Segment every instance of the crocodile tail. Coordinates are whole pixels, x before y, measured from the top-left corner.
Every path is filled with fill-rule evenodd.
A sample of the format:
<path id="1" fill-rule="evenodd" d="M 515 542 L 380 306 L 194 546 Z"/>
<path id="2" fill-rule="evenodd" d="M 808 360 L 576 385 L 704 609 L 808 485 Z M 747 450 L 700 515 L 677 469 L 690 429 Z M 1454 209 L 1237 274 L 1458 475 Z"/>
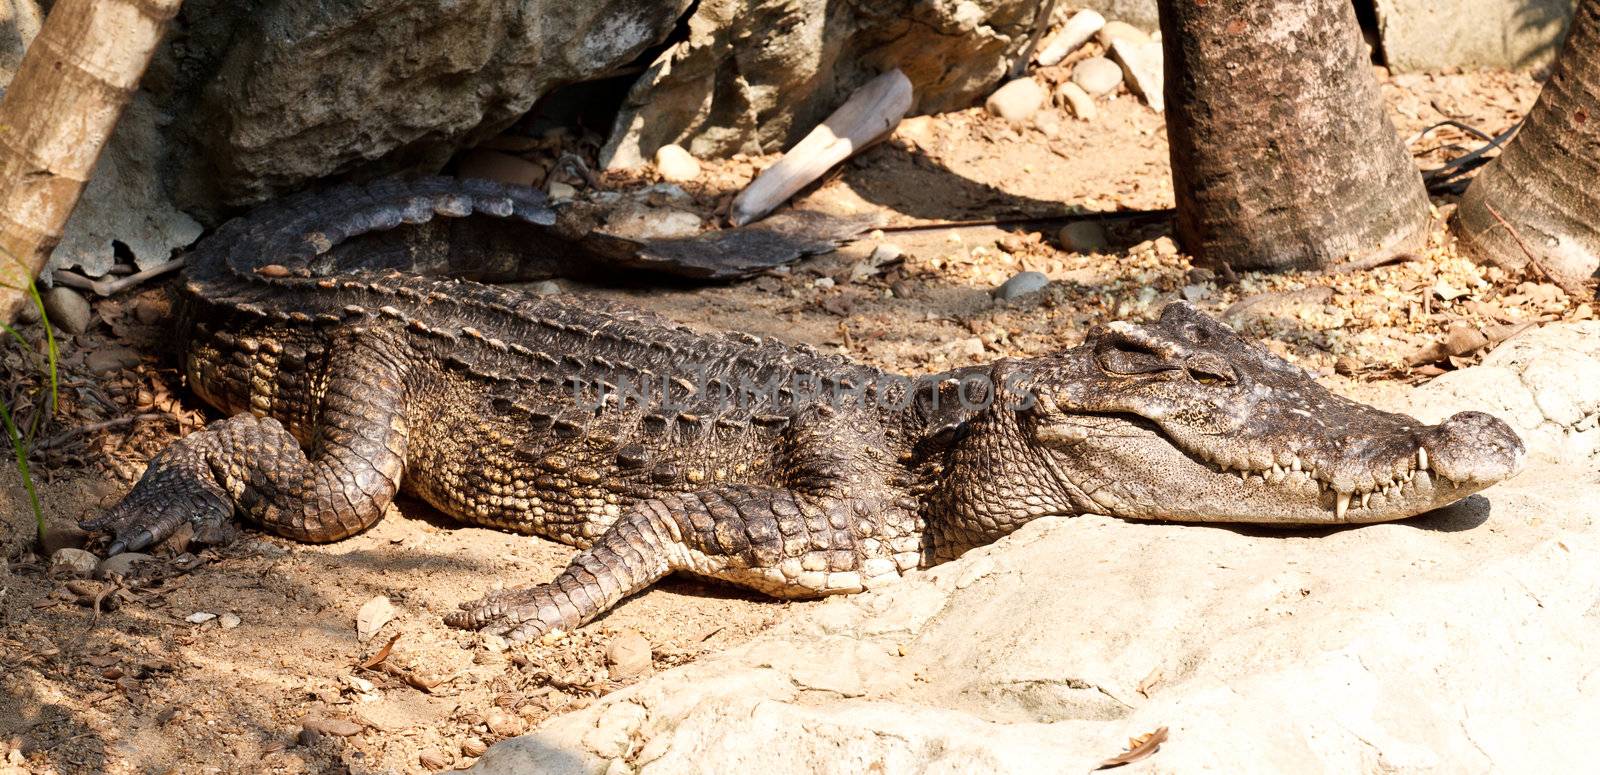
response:
<path id="1" fill-rule="evenodd" d="M 305 278 L 366 271 L 399 271 L 421 275 L 454 277 L 482 282 L 522 282 L 559 277 L 614 279 L 617 270 L 633 269 L 705 280 L 745 278 L 808 255 L 826 252 L 877 224 L 874 218 L 840 217 L 800 210 L 784 212 L 756 224 L 675 239 L 635 240 L 596 229 L 581 208 L 557 211 L 538 189 L 482 180 L 436 177 L 394 178 L 294 195 L 225 224 L 195 251 L 190 277 L 217 270 L 256 282 L 265 277 Z"/>

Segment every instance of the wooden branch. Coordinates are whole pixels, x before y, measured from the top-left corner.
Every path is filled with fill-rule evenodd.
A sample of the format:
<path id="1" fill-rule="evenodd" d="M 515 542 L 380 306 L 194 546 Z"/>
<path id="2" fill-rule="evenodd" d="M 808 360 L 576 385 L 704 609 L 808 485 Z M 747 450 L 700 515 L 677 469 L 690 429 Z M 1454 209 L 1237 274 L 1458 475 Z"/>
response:
<path id="1" fill-rule="evenodd" d="M 862 86 L 842 105 L 816 128 L 792 148 L 775 164 L 758 175 L 733 201 L 729 217 L 733 226 L 740 226 L 762 218 L 831 168 L 892 131 L 912 106 L 913 88 L 908 78 L 897 68 L 877 77 Z"/>
<path id="2" fill-rule="evenodd" d="M 25 299 L 25 289 L 36 278 L 57 243 L 104 146 L 162 38 L 166 24 L 178 11 L 182 0 L 57 0 L 0 102 L 0 323 L 11 323 Z"/>

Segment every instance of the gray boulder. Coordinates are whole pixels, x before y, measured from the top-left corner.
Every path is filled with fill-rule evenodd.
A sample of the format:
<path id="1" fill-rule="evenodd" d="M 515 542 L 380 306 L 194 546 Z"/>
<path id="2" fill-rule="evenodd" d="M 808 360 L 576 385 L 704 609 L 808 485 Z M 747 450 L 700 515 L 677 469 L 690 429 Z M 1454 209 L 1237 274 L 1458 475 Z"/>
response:
<path id="1" fill-rule="evenodd" d="M 629 63 L 671 31 L 691 0 L 601 0 L 579 3 L 552 0 L 265 0 L 244 3 L 190 2 L 182 10 L 189 38 L 170 48 L 155 74 L 156 88 L 168 87 L 190 152 L 173 154 L 182 170 L 179 201 L 187 205 L 256 203 L 310 181 L 362 168 L 367 174 L 390 168 L 440 168 L 454 151 L 503 130 L 556 87 L 604 76 Z"/>

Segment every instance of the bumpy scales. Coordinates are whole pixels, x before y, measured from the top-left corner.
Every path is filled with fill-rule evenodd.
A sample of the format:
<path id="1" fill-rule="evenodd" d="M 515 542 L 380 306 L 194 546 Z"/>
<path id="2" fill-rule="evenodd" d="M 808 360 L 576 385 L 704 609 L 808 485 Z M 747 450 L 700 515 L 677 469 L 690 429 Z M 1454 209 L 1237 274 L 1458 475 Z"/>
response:
<path id="1" fill-rule="evenodd" d="M 1001 537 L 1034 517 L 1099 512 L 1131 518 L 1293 523 L 1368 522 L 1406 517 L 1455 500 L 1515 473 L 1523 447 L 1507 426 L 1484 414 L 1462 413 L 1435 427 L 1345 400 L 1186 305 L 1172 305 L 1155 324 L 1104 326 L 1072 351 L 915 378 L 889 374 L 814 351 L 736 334 L 701 335 L 648 313 L 588 298 L 534 297 L 478 282 L 524 278 L 514 245 L 538 245 L 553 216 L 538 193 L 474 181 L 426 180 L 382 183 L 292 199 L 227 224 L 195 252 L 177 297 L 187 379 L 198 396 L 232 416 L 163 450 L 125 500 L 84 527 L 111 532 L 113 552 L 151 546 L 188 522 L 202 538 L 219 536 L 235 512 L 271 532 L 305 541 L 335 541 L 370 527 L 401 489 L 462 520 L 551 538 L 581 549 L 570 565 L 549 583 L 498 592 L 463 607 L 446 621 L 519 639 L 581 624 L 670 572 L 687 572 L 789 598 L 855 591 Z"/>

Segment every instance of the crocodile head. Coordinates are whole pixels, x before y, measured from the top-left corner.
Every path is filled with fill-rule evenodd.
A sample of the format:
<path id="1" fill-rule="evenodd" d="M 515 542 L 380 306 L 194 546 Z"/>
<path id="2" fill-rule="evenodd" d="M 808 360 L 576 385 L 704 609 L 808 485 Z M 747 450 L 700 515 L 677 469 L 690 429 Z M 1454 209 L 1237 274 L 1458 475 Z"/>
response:
<path id="1" fill-rule="evenodd" d="M 997 362 L 988 375 L 1012 397 L 974 416 L 953 453 L 956 468 L 972 467 L 977 459 L 1004 460 L 1005 472 L 982 487 L 992 504 L 966 504 L 990 512 L 1004 502 L 1031 515 L 1095 512 L 1139 519 L 1298 524 L 1378 522 L 1408 517 L 1448 504 L 1517 473 L 1525 450 L 1518 436 L 1501 421 L 1484 413 L 1462 412 L 1435 426 L 1331 394 L 1298 368 L 1255 346 L 1185 303 L 1175 303 L 1152 324 L 1114 323 L 1094 330 L 1080 347 L 1043 358 Z"/>

